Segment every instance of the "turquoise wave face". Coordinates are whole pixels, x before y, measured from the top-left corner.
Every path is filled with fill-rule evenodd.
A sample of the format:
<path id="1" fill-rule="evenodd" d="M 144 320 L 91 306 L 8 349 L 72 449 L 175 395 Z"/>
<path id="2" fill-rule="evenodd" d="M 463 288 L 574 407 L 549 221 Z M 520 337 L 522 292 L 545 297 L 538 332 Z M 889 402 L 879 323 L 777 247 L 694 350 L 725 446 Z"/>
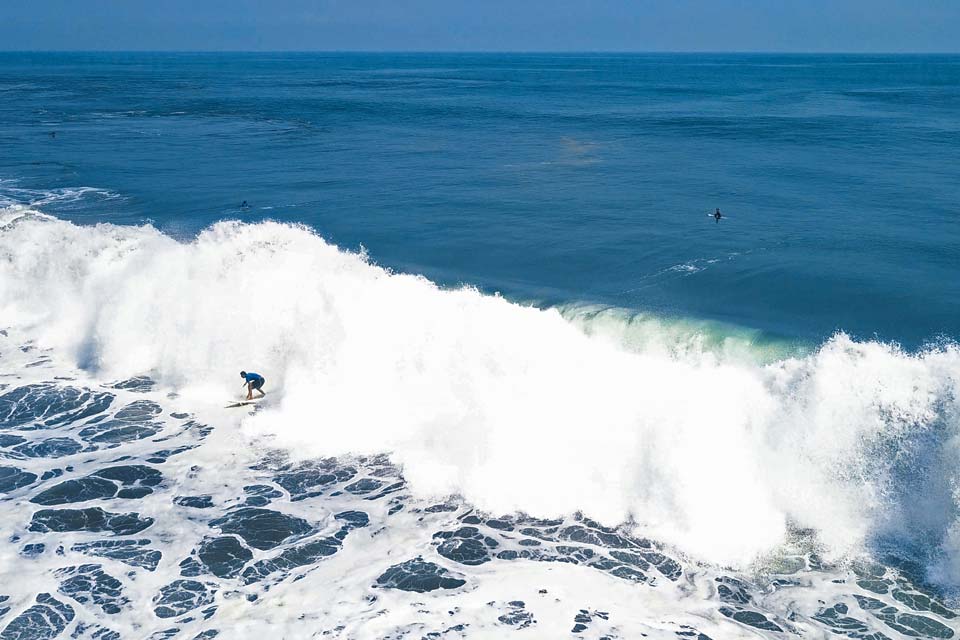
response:
<path id="1" fill-rule="evenodd" d="M 897 341 L 910 349 L 960 333 L 960 278 L 956 278 L 956 203 L 960 201 L 960 63 L 952 56 L 729 56 L 354 55 L 0 54 L 0 197 L 10 203 L 38 203 L 44 210 L 77 222 L 153 223 L 168 234 L 185 239 L 223 217 L 307 223 L 343 247 L 364 247 L 381 264 L 450 284 L 464 282 L 520 300 L 536 299 L 554 305 L 585 301 L 667 317 L 700 318 L 818 343 L 839 330 L 861 339 Z M 704 214 L 717 206 L 727 216 L 718 224 Z"/>
<path id="2" fill-rule="evenodd" d="M 593 304 L 569 304 L 556 307 L 563 317 L 586 334 L 612 343 L 628 351 L 638 353 L 657 351 L 679 359 L 710 357 L 717 361 L 757 366 L 770 364 L 792 357 L 803 357 L 813 352 L 818 345 L 796 339 L 775 335 L 755 329 L 714 321 L 664 316 Z"/>

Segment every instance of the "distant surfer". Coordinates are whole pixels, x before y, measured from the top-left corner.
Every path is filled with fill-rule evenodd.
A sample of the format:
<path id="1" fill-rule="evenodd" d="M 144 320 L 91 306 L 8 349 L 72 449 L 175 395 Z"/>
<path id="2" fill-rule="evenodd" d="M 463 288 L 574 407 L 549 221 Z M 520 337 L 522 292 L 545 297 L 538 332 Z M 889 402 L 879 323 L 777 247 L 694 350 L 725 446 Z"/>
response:
<path id="1" fill-rule="evenodd" d="M 250 207 L 250 206 L 246 200 L 243 200 L 243 201 L 240 206 L 242 209 L 246 209 Z"/>
<path id="2" fill-rule="evenodd" d="M 715 212 L 712 215 L 715 220 L 716 224 L 717 222 L 718 224 L 722 217 L 723 217 L 719 208 L 716 208 Z"/>
<path id="3" fill-rule="evenodd" d="M 257 391 L 260 395 L 260 397 L 264 397 L 265 393 L 261 390 L 265 382 L 265 378 L 256 373 L 241 371 L 240 374 L 244 379 L 248 391 L 246 400 L 253 400 L 253 391 Z"/>

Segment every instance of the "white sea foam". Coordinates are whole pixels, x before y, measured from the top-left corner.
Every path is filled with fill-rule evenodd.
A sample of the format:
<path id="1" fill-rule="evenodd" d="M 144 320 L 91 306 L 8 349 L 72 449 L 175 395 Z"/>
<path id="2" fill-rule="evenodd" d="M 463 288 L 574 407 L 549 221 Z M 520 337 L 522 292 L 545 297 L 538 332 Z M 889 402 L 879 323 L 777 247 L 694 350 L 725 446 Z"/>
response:
<path id="1" fill-rule="evenodd" d="M 943 548 L 942 580 L 958 582 L 956 473 L 960 466 L 960 350 L 949 344 L 910 355 L 894 346 L 836 336 L 807 355 L 772 359 L 770 351 L 752 351 L 750 334 L 702 340 L 702 326 L 650 320 L 614 322 L 612 313 L 588 315 L 522 306 L 466 288 L 444 291 L 422 277 L 392 273 L 327 243 L 304 226 L 220 222 L 184 245 L 149 227 L 79 226 L 12 207 L 0 214 L 0 323 L 26 333 L 101 378 L 117 379 L 146 372 L 190 398 L 219 398 L 238 393 L 240 368 L 265 374 L 273 405 L 245 422 L 244 431 L 303 456 L 390 451 L 420 495 L 461 494 L 483 509 L 548 516 L 580 510 L 609 524 L 632 518 L 645 533 L 712 562 L 743 565 L 783 543 L 791 527 L 813 529 L 827 553 L 841 554 L 888 535 Z"/>
<path id="2" fill-rule="evenodd" d="M 60 204 L 77 202 L 89 198 L 95 198 L 101 200 L 111 200 L 121 198 L 117 193 L 104 189 L 84 186 L 78 187 L 69 187 L 46 190 L 33 189 L 21 187 L 17 180 L 0 178 L 0 209 L 19 207 L 41 207 L 54 203 Z"/>

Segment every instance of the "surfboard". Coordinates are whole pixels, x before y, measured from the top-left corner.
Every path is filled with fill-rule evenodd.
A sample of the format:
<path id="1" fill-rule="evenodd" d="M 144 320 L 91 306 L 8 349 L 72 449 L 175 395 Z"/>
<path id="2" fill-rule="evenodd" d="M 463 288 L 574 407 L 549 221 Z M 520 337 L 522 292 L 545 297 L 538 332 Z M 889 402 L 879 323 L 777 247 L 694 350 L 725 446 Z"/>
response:
<path id="1" fill-rule="evenodd" d="M 258 398 L 250 400 L 245 400 L 230 404 L 226 405 L 225 408 L 232 408 L 244 406 L 253 405 L 257 403 L 261 399 Z"/>

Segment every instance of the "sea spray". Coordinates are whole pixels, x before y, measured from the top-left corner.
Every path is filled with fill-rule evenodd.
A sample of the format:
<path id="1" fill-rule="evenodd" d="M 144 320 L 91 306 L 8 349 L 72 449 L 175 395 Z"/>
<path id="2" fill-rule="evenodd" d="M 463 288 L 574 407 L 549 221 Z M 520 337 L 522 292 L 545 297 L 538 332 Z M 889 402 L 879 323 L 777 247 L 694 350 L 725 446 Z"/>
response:
<path id="1" fill-rule="evenodd" d="M 390 452 L 415 491 L 424 496 L 459 494 L 483 509 L 548 517 L 580 511 L 611 525 L 632 519 L 643 533 L 711 562 L 744 566 L 782 543 L 793 528 L 811 528 L 830 556 L 860 551 L 877 539 L 892 535 L 925 547 L 930 558 L 955 548 L 957 448 L 960 351 L 951 343 L 912 353 L 878 342 L 857 342 L 840 333 L 807 354 L 777 359 L 725 355 L 723 350 L 678 348 L 675 330 L 629 344 L 584 332 L 556 310 L 521 305 L 468 288 L 443 289 L 419 276 L 393 273 L 324 241 L 306 226 L 220 222 L 184 244 L 150 227 L 79 226 L 27 211 L 7 209 L 0 230 L 0 311 L 5 322 L 100 378 L 117 379 L 147 373 L 188 397 L 228 397 L 238 385 L 236 372 L 248 366 L 264 373 L 274 404 L 243 423 L 245 433 L 289 450 L 294 457 Z M 909 457 L 939 463 L 937 475 L 902 463 Z M 956 566 L 952 556 L 937 566 Z"/>

